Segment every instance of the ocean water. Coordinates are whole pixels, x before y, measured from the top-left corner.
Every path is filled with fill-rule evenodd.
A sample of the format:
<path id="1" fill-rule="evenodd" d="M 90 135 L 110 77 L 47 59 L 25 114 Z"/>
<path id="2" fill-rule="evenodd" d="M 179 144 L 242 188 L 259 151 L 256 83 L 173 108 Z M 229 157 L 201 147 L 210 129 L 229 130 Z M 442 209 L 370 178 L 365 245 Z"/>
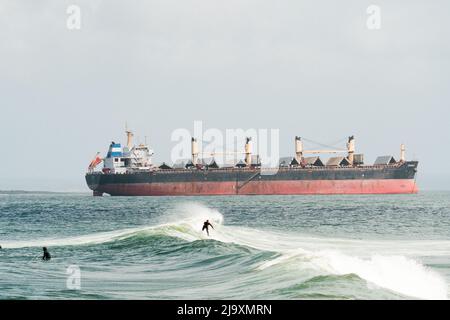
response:
<path id="1" fill-rule="evenodd" d="M 423 192 L 415 195 L 287 196 L 173 197 L 93 197 L 87 194 L 50 194 L 0 195 L 0 284 L 0 299 L 448 299 L 450 280 L 450 192 Z M 208 218 L 214 226 L 209 237 L 201 231 L 202 224 Z M 41 260 L 42 246 L 48 246 L 53 260 L 46 262 Z M 68 272 L 69 265 L 80 269 L 79 283 Z"/>

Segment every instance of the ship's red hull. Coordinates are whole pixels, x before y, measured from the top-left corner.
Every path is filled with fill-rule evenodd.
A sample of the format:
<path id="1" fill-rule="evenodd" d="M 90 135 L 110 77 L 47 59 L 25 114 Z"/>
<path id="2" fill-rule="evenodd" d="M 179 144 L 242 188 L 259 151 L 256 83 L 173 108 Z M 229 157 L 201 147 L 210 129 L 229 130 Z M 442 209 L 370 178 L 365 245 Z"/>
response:
<path id="1" fill-rule="evenodd" d="M 163 196 L 172 195 L 176 196 L 211 195 L 298 195 L 329 194 L 409 194 L 418 192 L 417 186 L 414 179 L 375 179 L 373 180 L 306 180 L 252 181 L 241 187 L 237 186 L 235 182 L 231 181 L 217 182 L 193 182 L 149 183 L 105 184 L 96 190 L 97 195 L 104 193 L 117 196 Z"/>

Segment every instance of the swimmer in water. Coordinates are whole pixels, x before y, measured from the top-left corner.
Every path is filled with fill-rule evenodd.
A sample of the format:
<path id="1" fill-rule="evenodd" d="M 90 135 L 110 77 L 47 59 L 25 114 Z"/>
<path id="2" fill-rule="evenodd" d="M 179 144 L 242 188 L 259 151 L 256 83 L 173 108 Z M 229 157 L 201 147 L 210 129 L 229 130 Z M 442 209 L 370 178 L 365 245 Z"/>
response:
<path id="1" fill-rule="evenodd" d="M 46 247 L 43 247 L 43 255 L 42 260 L 47 261 L 49 261 L 51 258 L 51 256 Z"/>

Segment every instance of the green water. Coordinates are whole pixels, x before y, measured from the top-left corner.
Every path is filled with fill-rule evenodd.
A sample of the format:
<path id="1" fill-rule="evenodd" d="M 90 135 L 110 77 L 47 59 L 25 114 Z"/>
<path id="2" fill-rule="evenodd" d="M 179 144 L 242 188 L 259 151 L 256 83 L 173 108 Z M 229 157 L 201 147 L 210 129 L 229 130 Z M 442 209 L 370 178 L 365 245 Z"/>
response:
<path id="1" fill-rule="evenodd" d="M 0 195 L 0 291 L 0 299 L 411 299 L 447 299 L 450 280 L 450 192 L 423 192 L 417 195 L 349 196 L 241 196 L 217 197 L 94 197 L 84 194 L 52 194 Z M 70 265 L 80 269 L 80 288 L 74 286 L 67 269 Z M 215 228 L 209 237 L 201 232 L 202 222 L 210 218 Z M 49 262 L 40 261 L 42 246 L 47 246 L 53 257 Z"/>

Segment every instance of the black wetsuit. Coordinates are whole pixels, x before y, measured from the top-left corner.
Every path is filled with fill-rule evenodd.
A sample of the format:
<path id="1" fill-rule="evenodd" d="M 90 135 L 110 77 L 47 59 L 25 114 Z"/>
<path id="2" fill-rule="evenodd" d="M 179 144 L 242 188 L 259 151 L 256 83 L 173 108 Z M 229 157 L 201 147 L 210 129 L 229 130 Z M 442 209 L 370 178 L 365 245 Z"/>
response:
<path id="1" fill-rule="evenodd" d="M 209 237 L 209 231 L 208 227 L 211 226 L 214 230 L 214 228 L 210 222 L 206 221 L 203 226 L 202 231 L 206 230 L 206 231 Z"/>
<path id="2" fill-rule="evenodd" d="M 44 250 L 44 254 L 43 255 L 42 260 L 47 261 L 51 259 L 51 256 L 47 250 Z"/>

